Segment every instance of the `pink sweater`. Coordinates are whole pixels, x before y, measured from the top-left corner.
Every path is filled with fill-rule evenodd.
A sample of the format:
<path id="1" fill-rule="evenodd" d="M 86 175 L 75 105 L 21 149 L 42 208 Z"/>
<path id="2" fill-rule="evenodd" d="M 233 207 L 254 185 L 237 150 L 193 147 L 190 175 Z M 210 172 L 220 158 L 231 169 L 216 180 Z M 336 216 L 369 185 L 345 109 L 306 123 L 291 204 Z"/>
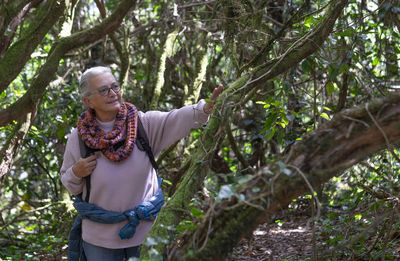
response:
<path id="1" fill-rule="evenodd" d="M 146 153 L 135 146 L 129 157 L 120 163 L 110 162 L 103 154 L 97 159 L 97 165 L 91 176 L 91 189 L 89 202 L 108 210 L 121 212 L 133 208 L 155 194 L 158 190 L 157 177 Z M 208 115 L 202 111 L 205 103 L 202 99 L 198 104 L 184 107 L 167 112 L 149 111 L 145 113 L 138 112 L 146 132 L 155 157 L 166 147 L 189 134 L 191 128 L 197 128 L 208 119 Z M 83 240 L 94 245 L 109 248 L 125 248 L 140 245 L 144 240 L 152 225 L 152 221 L 141 221 L 132 238 L 121 240 L 118 234 L 120 230 L 128 221 L 115 224 L 101 224 L 84 219 L 82 223 L 82 232 Z M 86 188 L 84 179 L 76 176 L 72 170 L 73 165 L 80 159 L 80 151 L 77 131 L 75 128 L 68 138 L 61 170 L 61 181 L 71 194 L 77 194 L 83 192 L 83 199 L 86 193 Z M 112 130 L 114 122 L 99 122 L 99 126 L 107 132 Z"/>

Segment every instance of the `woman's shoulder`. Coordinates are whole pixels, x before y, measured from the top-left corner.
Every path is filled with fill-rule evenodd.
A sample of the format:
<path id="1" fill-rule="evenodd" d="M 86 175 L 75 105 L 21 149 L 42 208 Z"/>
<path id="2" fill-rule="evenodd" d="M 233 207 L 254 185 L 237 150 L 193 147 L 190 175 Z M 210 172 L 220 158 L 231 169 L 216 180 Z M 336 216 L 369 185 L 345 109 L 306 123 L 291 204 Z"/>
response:
<path id="1" fill-rule="evenodd" d="M 67 137 L 69 138 L 67 139 L 76 138 L 77 138 L 78 132 L 77 128 L 73 127 L 75 128 L 72 128 L 70 133 L 69 133 Z"/>
<path id="2" fill-rule="evenodd" d="M 67 147 L 72 147 L 70 146 L 74 147 L 77 146 L 79 141 L 78 140 L 78 132 L 77 128 L 72 128 L 70 133 L 67 136 Z"/>

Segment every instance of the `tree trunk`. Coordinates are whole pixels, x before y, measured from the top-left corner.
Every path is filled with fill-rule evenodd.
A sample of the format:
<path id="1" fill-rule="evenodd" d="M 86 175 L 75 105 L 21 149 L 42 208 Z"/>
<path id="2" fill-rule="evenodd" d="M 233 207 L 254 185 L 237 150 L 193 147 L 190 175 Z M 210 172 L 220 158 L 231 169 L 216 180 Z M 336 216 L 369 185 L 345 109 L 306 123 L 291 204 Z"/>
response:
<path id="1" fill-rule="evenodd" d="M 176 29 L 176 30 L 169 34 L 168 35 L 164 45 L 163 52 L 160 59 L 159 67 L 157 75 L 157 82 L 155 87 L 150 105 L 150 110 L 154 110 L 158 108 L 158 102 L 161 95 L 162 89 L 164 85 L 165 80 L 164 75 L 166 67 L 166 59 L 170 57 L 174 54 L 174 46 L 175 40 L 178 34 L 178 29 Z"/>
<path id="2" fill-rule="evenodd" d="M 118 28 L 127 12 L 134 6 L 136 2 L 129 0 L 123 0 L 111 15 L 101 23 L 91 29 L 75 33 L 68 37 L 62 38 L 56 43 L 50 51 L 46 62 L 39 70 L 37 77 L 33 80 L 31 85 L 27 92 L 17 101 L 5 109 L 0 112 L 0 126 L 4 126 L 32 111 L 38 104 L 53 76 L 57 71 L 60 61 L 67 52 L 71 50 L 96 41 L 105 35 L 117 29 Z M 10 68 L 9 64 L 6 65 Z"/>
<path id="3" fill-rule="evenodd" d="M 211 117 L 207 128 L 204 132 L 200 140 L 200 145 L 197 150 L 191 153 L 192 157 L 191 164 L 175 193 L 163 208 L 159 214 L 147 238 L 155 238 L 160 237 L 164 239 L 169 237 L 168 227 L 177 225 L 181 219 L 183 213 L 187 212 L 187 206 L 194 195 L 202 186 L 204 179 L 209 173 L 209 167 L 215 144 L 223 137 L 221 129 L 229 119 L 232 114 L 232 103 L 237 103 L 243 100 L 243 95 L 255 88 L 258 82 L 265 81 L 287 70 L 317 50 L 316 46 L 320 46 L 332 30 L 336 20 L 340 15 L 348 0 L 346 0 L 332 2 L 324 20 L 319 23 L 314 30 L 309 33 L 299 42 L 298 46 L 294 45 L 281 57 L 271 62 L 268 62 L 256 69 L 253 73 L 245 75 L 232 84 L 233 85 L 223 92 L 214 109 L 216 116 Z M 164 250 L 164 246 L 161 243 L 154 248 L 161 254 Z M 149 247 L 144 246 L 143 251 L 144 258 L 148 258 L 149 252 Z"/>
<path id="4" fill-rule="evenodd" d="M 313 194 L 314 189 L 338 175 L 348 168 L 386 147 L 390 149 L 393 144 L 400 144 L 400 95 L 396 94 L 385 99 L 377 100 L 355 108 L 346 110 L 338 114 L 330 121 L 301 141 L 295 144 L 284 160 L 267 165 L 256 175 L 240 186 L 236 195 L 220 203 L 214 203 L 201 223 L 195 233 L 191 233 L 183 238 L 176 240 L 177 244 L 172 248 L 169 260 L 225 260 L 224 258 L 237 244 L 242 237 L 251 235 L 252 231 L 261 223 L 268 219 L 273 213 L 288 205 L 294 199 L 308 192 Z M 238 200 L 239 195 L 243 195 L 246 200 Z M 254 193 L 254 188 L 259 188 L 260 192 Z M 191 254 L 187 252 L 189 248 L 193 250 Z"/>
<path id="5" fill-rule="evenodd" d="M 18 153 L 21 144 L 29 130 L 31 125 L 34 120 L 36 115 L 36 111 L 33 113 L 29 113 L 14 126 L 14 129 L 6 142 L 3 146 L 0 152 L 0 186 L 3 176 L 8 173 L 11 168 L 13 160 Z"/>

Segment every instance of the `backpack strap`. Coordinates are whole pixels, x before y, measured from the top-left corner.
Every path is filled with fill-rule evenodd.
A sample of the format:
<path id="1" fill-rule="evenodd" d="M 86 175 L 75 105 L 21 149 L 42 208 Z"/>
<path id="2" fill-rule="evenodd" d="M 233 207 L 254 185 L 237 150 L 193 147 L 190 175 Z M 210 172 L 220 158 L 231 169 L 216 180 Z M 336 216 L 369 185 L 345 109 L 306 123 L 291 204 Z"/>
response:
<path id="1" fill-rule="evenodd" d="M 79 142 L 80 152 L 82 158 L 86 158 L 94 154 L 97 150 L 89 147 L 83 142 L 81 135 L 80 136 L 78 132 L 78 138 Z M 86 185 L 86 192 L 85 201 L 88 202 L 89 202 L 90 193 L 91 183 L 91 175 L 87 175 L 89 176 L 84 177 Z"/>
<path id="2" fill-rule="evenodd" d="M 139 116 L 138 117 L 137 134 L 136 138 L 138 142 L 136 144 L 139 150 L 145 151 L 148 156 L 150 161 L 158 176 L 158 165 L 155 160 L 154 154 L 153 154 L 151 146 L 149 145 L 149 141 Z M 94 154 L 98 150 L 88 147 L 83 141 L 81 136 L 78 132 L 78 137 L 81 157 L 86 158 Z M 91 183 L 91 175 L 85 176 L 86 190 L 87 192 L 85 198 L 85 202 L 89 202 Z M 121 140 L 121 144 L 117 144 L 119 148 L 123 143 Z"/>
<path id="3" fill-rule="evenodd" d="M 158 177 L 158 165 L 155 160 L 154 154 L 153 154 L 151 146 L 149 145 L 149 141 L 147 135 L 145 131 L 142 123 L 139 116 L 138 115 L 137 136 L 136 138 L 138 142 L 136 143 L 139 149 L 146 152 L 153 167 L 156 171 Z"/>

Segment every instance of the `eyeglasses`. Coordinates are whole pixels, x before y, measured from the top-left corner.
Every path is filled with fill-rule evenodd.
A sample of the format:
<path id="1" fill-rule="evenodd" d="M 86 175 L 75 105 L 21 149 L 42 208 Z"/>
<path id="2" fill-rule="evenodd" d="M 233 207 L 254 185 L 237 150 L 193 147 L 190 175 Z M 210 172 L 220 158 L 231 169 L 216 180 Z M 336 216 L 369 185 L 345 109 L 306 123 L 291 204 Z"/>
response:
<path id="1" fill-rule="evenodd" d="M 88 96 L 98 93 L 102 96 L 108 96 L 111 89 L 117 94 L 120 92 L 120 86 L 118 82 L 114 82 L 109 86 L 103 86 L 98 89 L 94 91 L 90 92 L 89 92 L 85 95 Z"/>

